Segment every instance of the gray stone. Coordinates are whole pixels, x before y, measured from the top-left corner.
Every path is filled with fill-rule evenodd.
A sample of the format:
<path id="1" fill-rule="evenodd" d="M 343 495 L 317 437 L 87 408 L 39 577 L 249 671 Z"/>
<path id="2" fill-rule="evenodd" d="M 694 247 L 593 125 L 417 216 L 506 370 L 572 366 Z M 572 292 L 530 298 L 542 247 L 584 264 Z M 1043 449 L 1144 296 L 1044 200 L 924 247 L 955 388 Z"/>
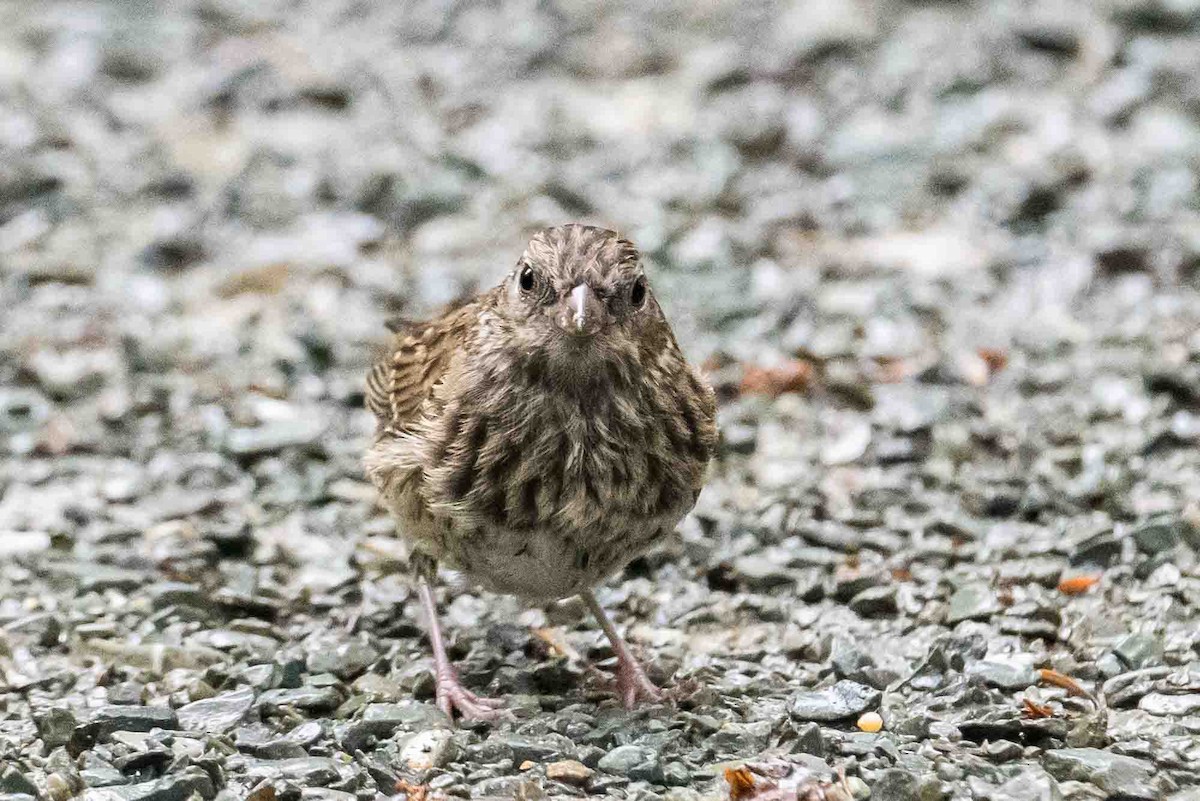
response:
<path id="1" fill-rule="evenodd" d="M 535 737 L 517 735 L 500 735 L 500 740 L 511 750 L 514 763 L 518 765 L 526 761 L 531 761 L 541 763 L 572 758 L 575 754 L 574 743 L 568 738 L 561 735 L 551 734 Z"/>
<path id="2" fill-rule="evenodd" d="M 662 783 L 663 779 L 663 768 L 658 753 L 652 749 L 634 745 L 623 745 L 610 750 L 598 763 L 599 770 L 605 773 L 626 777 L 631 779 Z"/>
<path id="3" fill-rule="evenodd" d="M 740 583 L 752 590 L 768 590 L 772 588 L 791 585 L 795 583 L 795 576 L 785 565 L 771 559 L 756 555 L 749 555 L 735 559 L 732 565 L 733 571 Z"/>
<path id="4" fill-rule="evenodd" d="M 95 763 L 90 767 L 80 770 L 79 776 L 86 787 L 107 787 L 131 784 L 130 779 L 119 770 L 111 765 Z"/>
<path id="5" fill-rule="evenodd" d="M 949 598 L 946 620 L 948 624 L 953 625 L 966 620 L 982 620 L 1003 611 L 994 591 L 988 584 L 981 582 L 972 582 L 959 587 Z"/>
<path id="6" fill-rule="evenodd" d="M 330 724 L 328 720 L 309 720 L 301 723 L 287 733 L 286 738 L 306 749 L 316 746 L 327 734 Z"/>
<path id="7" fill-rule="evenodd" d="M 1039 771 L 1026 771 L 1008 780 L 989 794 L 989 801 L 1063 801 L 1063 796 L 1057 782 L 1053 777 Z"/>
<path id="8" fill-rule="evenodd" d="M 1059 638 L 1059 625 L 1050 621 L 1007 615 L 1002 615 L 995 620 L 996 625 L 1002 633 L 1024 637 L 1031 639 L 1042 639 L 1052 642 Z"/>
<path id="9" fill-rule="evenodd" d="M 30 556 L 48 551 L 52 543 L 49 534 L 43 531 L 6 531 L 0 530 L 0 559 L 9 559 Z"/>
<path id="10" fill-rule="evenodd" d="M 450 727 L 450 722 L 442 712 L 433 705 L 410 701 L 397 703 L 372 703 L 363 707 L 360 717 L 342 729 L 341 740 L 345 749 L 350 753 L 365 748 L 368 739 L 389 737 L 399 729 L 415 730 Z"/>
<path id="11" fill-rule="evenodd" d="M 304 756 L 304 757 L 264 761 L 252 761 L 248 766 L 247 776 L 256 781 L 272 780 L 280 778 L 309 786 L 327 786 L 339 780 L 338 762 L 329 758 Z"/>
<path id="12" fill-rule="evenodd" d="M 246 715 L 253 707 L 255 700 L 255 694 L 252 688 L 240 688 L 240 689 L 188 704 L 179 708 L 177 712 L 180 727 L 185 730 L 213 734 L 221 734 L 230 731 L 243 721 Z"/>
<path id="13" fill-rule="evenodd" d="M 229 629 L 207 629 L 189 639 L 194 643 L 220 651 L 230 651 L 243 652 L 256 659 L 267 658 L 278 651 L 279 643 L 275 638 L 261 634 Z"/>
<path id="14" fill-rule="evenodd" d="M 42 394 L 32 389 L 6 387 L 0 390 L 0 433 L 14 433 L 31 429 L 36 429 L 42 425 L 49 414 L 49 405 Z"/>
<path id="15" fill-rule="evenodd" d="M 1171 668 L 1164 666 L 1120 673 L 1108 679 L 1102 686 L 1102 690 L 1109 703 L 1113 706 L 1119 707 L 1126 706 L 1131 704 L 1154 689 L 1158 680 L 1171 675 Z"/>
<path id="16" fill-rule="evenodd" d="M 306 755 L 300 746 L 281 735 L 271 726 L 257 723 L 240 727 L 231 733 L 231 739 L 239 750 L 266 759 L 278 759 L 302 757 Z"/>
<path id="17" fill-rule="evenodd" d="M 864 685 L 848 680 L 841 680 L 832 686 L 821 690 L 796 693 L 789 702 L 788 709 L 793 718 L 800 720 L 827 722 L 839 720 L 860 714 L 864 711 L 877 705 L 881 696 L 880 692 Z"/>
<path id="18" fill-rule="evenodd" d="M 6 631 L 28 636 L 38 643 L 42 647 L 51 648 L 59 644 L 63 630 L 63 622 L 59 615 L 47 613 L 40 613 L 26 616 L 5 626 Z"/>
<path id="19" fill-rule="evenodd" d="M 258 690 L 278 689 L 281 684 L 283 677 L 283 671 L 280 665 L 272 663 L 247 666 L 240 674 L 240 679 Z"/>
<path id="20" fill-rule="evenodd" d="M 721 426 L 721 445 L 726 451 L 744 455 L 752 454 L 755 450 L 757 439 L 757 428 L 752 425 L 737 423 Z"/>
<path id="21" fill-rule="evenodd" d="M 282 761 L 298 759 L 302 759 L 308 755 L 306 749 L 300 744 L 286 737 L 277 737 L 266 740 L 246 749 L 260 758 L 273 761 Z M 239 747 L 243 744 L 239 740 Z"/>
<path id="22" fill-rule="evenodd" d="M 1023 748 L 1017 743 L 1007 740 L 999 740 L 988 742 L 984 748 L 984 753 L 990 761 L 1001 763 L 1008 762 L 1019 759 L 1023 756 Z"/>
<path id="23" fill-rule="evenodd" d="M 449 729 L 438 728 L 424 730 L 398 739 L 398 759 L 410 772 L 421 773 L 431 769 L 444 767 L 457 757 L 459 749 Z"/>
<path id="24" fill-rule="evenodd" d="M 1070 557 L 1071 565 L 1088 565 L 1103 568 L 1111 566 L 1119 557 L 1122 549 L 1121 541 L 1116 538 L 1111 530 L 1102 530 L 1077 545 Z"/>
<path id="25" fill-rule="evenodd" d="M 433 726 L 447 726 L 449 722 L 442 711 L 431 704 L 408 701 L 409 702 L 368 704 L 363 710 L 361 721 L 368 724 L 377 724 L 396 727 L 427 728 Z"/>
<path id="26" fill-rule="evenodd" d="M 664 764 L 662 771 L 662 783 L 670 787 L 681 787 L 690 784 L 691 780 L 691 772 L 685 764 L 675 761 Z"/>
<path id="27" fill-rule="evenodd" d="M 393 678 L 372 672 L 367 672 L 355 679 L 352 685 L 352 690 L 355 695 L 366 697 L 369 701 L 382 702 L 394 702 L 411 697 L 411 692 L 405 689 L 401 683 Z"/>
<path id="28" fill-rule="evenodd" d="M 334 687 L 317 687 L 310 686 L 291 689 L 278 689 L 265 691 L 257 698 L 256 706 L 268 714 L 288 707 L 314 713 L 329 712 L 337 708 L 342 703 L 342 697 Z"/>
<path id="29" fill-rule="evenodd" d="M 190 769 L 182 773 L 170 775 L 151 781 L 128 785 L 88 789 L 83 794 L 83 801 L 189 801 L 195 794 L 204 799 L 212 799 L 217 795 L 211 778 L 201 770 Z"/>
<path id="30" fill-rule="evenodd" d="M 91 714 L 87 723 L 76 730 L 85 729 L 87 736 L 93 739 L 106 737 L 117 731 L 134 732 L 148 732 L 154 729 L 174 730 L 179 728 L 177 715 L 174 710 L 164 706 L 140 706 L 110 705 L 95 709 Z"/>
<path id="31" fill-rule="evenodd" d="M 872 785 L 870 798 L 874 801 L 920 801 L 918 777 L 902 769 L 894 768 L 882 771 Z"/>
<path id="32" fill-rule="evenodd" d="M 1065 562 L 1061 557 L 1057 558 L 1044 556 L 1038 556 L 1025 559 L 1007 560 L 998 566 L 998 574 L 1000 579 L 1005 582 L 1022 584 L 1029 583 L 1035 583 L 1048 587 L 1053 587 L 1057 585 L 1061 577 Z"/>
<path id="33" fill-rule="evenodd" d="M 1161 637 L 1144 633 L 1135 633 L 1127 636 L 1114 646 L 1113 652 L 1128 670 L 1137 670 L 1154 666 L 1161 663 L 1165 650 Z"/>
<path id="34" fill-rule="evenodd" d="M 108 690 L 107 699 L 110 705 L 140 706 L 144 703 L 145 688 L 141 683 L 127 681 L 112 685 Z"/>
<path id="35" fill-rule="evenodd" d="M 1036 684 L 1039 680 L 1037 672 L 1031 667 L 1025 664 L 993 660 L 983 660 L 969 664 L 967 674 L 976 677 L 988 684 L 1006 690 L 1020 690 Z"/>
<path id="36" fill-rule="evenodd" d="M 895 615 L 898 611 L 895 587 L 890 585 L 864 589 L 853 597 L 849 603 L 849 608 L 862 617 L 889 617 Z"/>
<path id="37" fill-rule="evenodd" d="M 840 600 L 848 602 L 853 598 L 871 589 L 886 587 L 886 579 L 880 572 L 872 571 L 848 570 L 835 574 L 835 582 L 834 595 Z"/>
<path id="38" fill-rule="evenodd" d="M 43 569 L 64 582 L 76 584 L 80 590 L 99 592 L 106 590 L 132 591 L 146 583 L 146 573 L 108 565 L 98 565 L 91 562 L 61 561 L 43 565 Z"/>
<path id="39" fill-rule="evenodd" d="M 484 779 L 473 786 L 471 794 L 473 798 L 495 801 L 505 799 L 542 798 L 542 791 L 534 782 L 521 776 L 498 776 Z M 624 784 L 628 784 L 628 780 L 622 777 L 620 781 Z M 596 784 L 594 780 L 590 789 L 596 790 Z"/>
<path id="40" fill-rule="evenodd" d="M 27 777 L 20 772 L 15 766 L 10 765 L 0 770 L 0 792 L 9 793 L 21 793 L 37 797 L 39 793 L 37 786 Z"/>
<path id="41" fill-rule="evenodd" d="M 1131 534 L 1139 549 L 1146 554 L 1154 555 L 1172 548 L 1180 539 L 1179 532 L 1184 523 L 1176 518 L 1168 517 L 1166 518 L 1156 518 L 1141 524 L 1131 530 Z"/>
<path id="42" fill-rule="evenodd" d="M 1200 801 L 1200 787 L 1195 788 L 1186 789 L 1168 796 L 1166 801 Z"/>
<path id="43" fill-rule="evenodd" d="M 294 420 L 274 422 L 252 428 L 233 429 L 228 434 L 225 444 L 226 450 L 232 455 L 242 457 L 260 456 L 278 452 L 287 448 L 315 446 L 327 427 L 318 419 L 300 418 Z"/>
<path id="44" fill-rule="evenodd" d="M 49 748 L 55 748 L 65 745 L 69 742 L 78 723 L 74 714 L 70 709 L 59 707 L 54 707 L 34 713 L 34 721 L 37 727 L 38 735 Z"/>
<path id="45" fill-rule="evenodd" d="M 723 725 L 706 739 L 706 743 L 716 754 L 731 755 L 765 749 L 771 732 L 771 725 L 766 721 L 759 721 L 746 724 L 731 722 Z"/>
<path id="46" fill-rule="evenodd" d="M 854 678 L 865 668 L 874 667 L 875 663 L 871 655 L 853 642 L 843 637 L 837 637 L 832 643 L 829 661 L 837 676 L 841 678 Z"/>
<path id="47" fill-rule="evenodd" d="M 819 723 L 811 722 L 799 726 L 796 730 L 796 736 L 791 748 L 794 753 L 801 753 L 824 758 L 826 750 Z"/>
<path id="48" fill-rule="evenodd" d="M 179 582 L 160 582 L 147 587 L 145 591 L 151 600 L 157 605 L 180 604 L 198 606 L 206 602 L 207 598 L 202 588 L 197 585 Z"/>
<path id="49" fill-rule="evenodd" d="M 307 664 L 310 673 L 331 673 L 344 680 L 351 680 L 365 672 L 379 657 L 378 652 L 366 643 L 359 641 L 351 641 L 316 650 L 308 656 Z"/>
<path id="50" fill-rule="evenodd" d="M 1138 702 L 1138 708 L 1150 714 L 1162 716 L 1182 716 L 1200 713 L 1200 694 L 1169 695 L 1160 693 L 1149 693 L 1141 698 Z"/>
<path id="51" fill-rule="evenodd" d="M 1136 758 L 1118 755 L 1096 748 L 1068 748 L 1047 751 L 1044 758 L 1044 765 L 1047 771 L 1061 782 L 1070 780 L 1089 782 L 1110 795 L 1141 801 L 1154 801 L 1162 796 L 1150 781 L 1155 771 L 1150 763 Z"/>

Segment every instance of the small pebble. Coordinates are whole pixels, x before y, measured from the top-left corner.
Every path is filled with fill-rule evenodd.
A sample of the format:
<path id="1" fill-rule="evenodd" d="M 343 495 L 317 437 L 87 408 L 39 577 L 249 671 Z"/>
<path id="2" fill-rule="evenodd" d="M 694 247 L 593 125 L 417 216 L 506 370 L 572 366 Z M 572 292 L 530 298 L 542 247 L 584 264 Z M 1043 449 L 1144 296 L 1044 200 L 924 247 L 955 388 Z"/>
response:
<path id="1" fill-rule="evenodd" d="M 875 712 L 867 712 L 860 716 L 857 722 L 857 727 L 862 731 L 870 733 L 876 733 L 882 730 L 883 726 L 883 719 L 879 713 Z"/>
<path id="2" fill-rule="evenodd" d="M 547 764 L 546 769 L 547 778 L 569 784 L 580 786 L 585 785 L 595 772 L 577 760 L 561 760 Z"/>

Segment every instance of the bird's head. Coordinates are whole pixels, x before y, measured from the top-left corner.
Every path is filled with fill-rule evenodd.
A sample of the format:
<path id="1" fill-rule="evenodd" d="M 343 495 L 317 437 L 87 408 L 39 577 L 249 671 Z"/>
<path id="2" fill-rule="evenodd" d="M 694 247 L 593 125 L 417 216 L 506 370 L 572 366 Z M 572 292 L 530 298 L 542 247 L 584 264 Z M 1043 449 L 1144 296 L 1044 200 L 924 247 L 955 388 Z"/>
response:
<path id="1" fill-rule="evenodd" d="M 533 237 L 512 272 L 505 279 L 501 304 L 502 313 L 513 325 L 520 347 L 538 351 L 556 365 L 569 367 L 572 359 L 581 366 L 624 355 L 633 356 L 649 336 L 662 330 L 662 314 L 649 285 L 636 247 L 611 230 L 573 224 L 543 230 Z"/>

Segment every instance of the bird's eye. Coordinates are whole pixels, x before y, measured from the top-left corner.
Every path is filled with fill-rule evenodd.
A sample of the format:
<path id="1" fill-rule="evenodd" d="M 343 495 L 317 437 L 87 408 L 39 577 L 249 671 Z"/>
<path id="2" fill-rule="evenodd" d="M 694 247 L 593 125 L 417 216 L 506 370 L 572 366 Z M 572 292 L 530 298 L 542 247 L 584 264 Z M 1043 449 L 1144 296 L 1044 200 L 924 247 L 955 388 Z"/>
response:
<path id="1" fill-rule="evenodd" d="M 639 277 L 634 283 L 630 292 L 630 303 L 635 308 L 641 308 L 644 304 L 646 297 L 646 281 L 644 277 Z"/>
<path id="2" fill-rule="evenodd" d="M 535 281 L 534 273 L 532 269 L 529 265 L 525 265 L 522 269 L 519 275 L 519 286 L 523 292 L 529 292 L 533 290 Z"/>

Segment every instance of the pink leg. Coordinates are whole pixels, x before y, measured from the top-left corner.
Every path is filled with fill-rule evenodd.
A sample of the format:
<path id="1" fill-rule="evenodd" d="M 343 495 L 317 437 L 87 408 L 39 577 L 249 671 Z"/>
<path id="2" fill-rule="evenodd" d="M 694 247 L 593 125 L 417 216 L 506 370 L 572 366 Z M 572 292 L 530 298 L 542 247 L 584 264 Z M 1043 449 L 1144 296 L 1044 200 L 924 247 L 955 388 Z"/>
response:
<path id="1" fill-rule="evenodd" d="M 427 578 L 418 577 L 418 591 L 422 605 L 428 619 L 428 631 L 434 654 L 435 665 L 436 699 L 438 707 L 453 721 L 453 709 L 458 710 L 466 719 L 491 721 L 503 716 L 501 700 L 478 696 L 463 686 L 447 654 L 431 587 Z"/>
<path id="2" fill-rule="evenodd" d="M 639 699 L 657 702 L 663 700 L 663 692 L 649 680 L 641 666 L 633 656 L 627 644 L 617 631 L 613 623 L 595 597 L 594 593 L 590 590 L 580 594 L 609 640 L 618 659 L 617 687 L 624 706 L 628 709 L 635 708 Z"/>

